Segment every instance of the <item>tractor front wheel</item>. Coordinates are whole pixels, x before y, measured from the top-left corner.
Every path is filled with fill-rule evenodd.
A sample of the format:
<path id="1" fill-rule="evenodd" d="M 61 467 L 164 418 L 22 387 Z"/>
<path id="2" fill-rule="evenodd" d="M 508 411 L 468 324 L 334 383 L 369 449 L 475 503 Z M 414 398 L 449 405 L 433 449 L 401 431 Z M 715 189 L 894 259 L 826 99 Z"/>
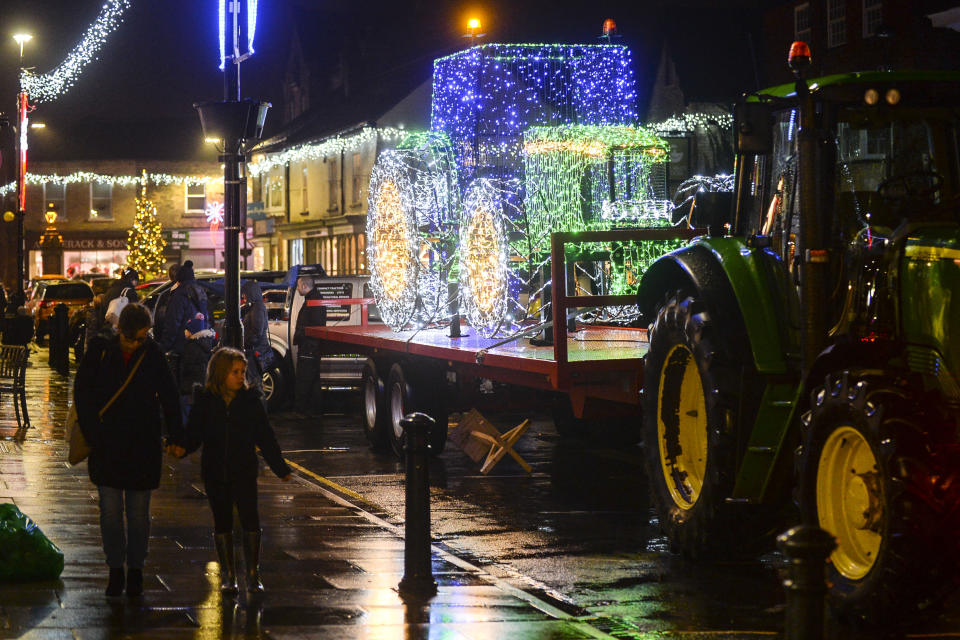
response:
<path id="1" fill-rule="evenodd" d="M 936 515 L 943 498 L 936 493 L 937 477 L 943 477 L 934 454 L 938 433 L 949 436 L 949 428 L 918 403 L 910 389 L 889 378 L 846 371 L 827 376 L 825 384 L 812 392 L 809 412 L 802 417 L 802 445 L 798 452 L 798 501 L 805 520 L 836 536 L 837 546 L 829 558 L 830 605 L 839 617 L 881 622 L 903 615 L 906 610 L 920 610 L 943 598 L 954 575 L 953 536 Z"/>

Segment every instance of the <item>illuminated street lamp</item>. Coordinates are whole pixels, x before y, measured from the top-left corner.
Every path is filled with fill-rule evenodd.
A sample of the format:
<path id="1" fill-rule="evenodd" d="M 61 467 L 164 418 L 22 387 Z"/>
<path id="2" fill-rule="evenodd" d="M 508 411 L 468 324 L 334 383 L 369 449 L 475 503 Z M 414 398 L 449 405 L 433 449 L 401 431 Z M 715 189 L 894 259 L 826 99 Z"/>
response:
<path id="1" fill-rule="evenodd" d="M 479 19 L 474 17 L 469 19 L 467 22 L 468 33 L 464 34 L 463 38 L 470 38 L 472 47 L 475 40 L 486 35 L 485 33 L 480 33 L 481 23 Z"/>
<path id="2" fill-rule="evenodd" d="M 28 96 L 26 91 L 22 86 L 17 98 L 19 127 L 18 132 L 17 196 L 17 286 L 16 293 L 21 301 L 25 298 L 24 285 L 25 276 L 24 261 L 24 226 L 26 191 L 27 155 L 28 146 L 27 135 L 29 124 L 27 115 L 30 110 Z M 19 33 L 12 36 L 20 48 L 21 74 L 22 68 L 23 45 L 32 39 L 32 35 L 24 33 Z"/>

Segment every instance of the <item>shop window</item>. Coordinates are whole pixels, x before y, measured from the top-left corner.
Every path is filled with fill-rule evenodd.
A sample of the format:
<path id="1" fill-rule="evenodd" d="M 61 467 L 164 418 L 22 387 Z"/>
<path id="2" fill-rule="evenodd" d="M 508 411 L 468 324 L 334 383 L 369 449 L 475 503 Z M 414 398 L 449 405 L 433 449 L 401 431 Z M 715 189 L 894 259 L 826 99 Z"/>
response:
<path id="1" fill-rule="evenodd" d="M 65 192 L 66 188 L 64 183 L 47 182 L 43 185 L 44 197 L 44 211 L 56 211 L 58 217 L 57 221 L 65 221 L 67 218 L 67 213 L 65 205 Z"/>
<path id="2" fill-rule="evenodd" d="M 837 47 L 846 43 L 846 0 L 828 0 L 827 15 L 828 20 L 827 25 L 827 44 L 829 48 Z"/>
<path id="3" fill-rule="evenodd" d="M 90 209 L 89 218 L 91 221 L 102 220 L 113 220 L 112 205 L 112 183 L 92 182 L 90 185 Z"/>
<path id="4" fill-rule="evenodd" d="M 283 184 L 282 179 L 278 176 L 273 176 L 268 179 L 268 189 L 269 201 L 267 206 L 271 208 L 283 207 Z"/>
<path id="5" fill-rule="evenodd" d="M 205 213 L 206 207 L 206 185 L 202 183 L 200 184 L 191 184 L 187 183 L 185 186 L 185 212 L 199 214 Z"/>
<path id="6" fill-rule="evenodd" d="M 863 38 L 875 36 L 883 21 L 882 0 L 863 0 Z"/>
<path id="7" fill-rule="evenodd" d="M 289 262 L 290 266 L 304 264 L 304 241 L 300 238 L 289 240 Z"/>
<path id="8" fill-rule="evenodd" d="M 794 40 L 804 41 L 809 43 L 811 36 L 810 7 L 808 3 L 804 3 L 794 7 Z"/>

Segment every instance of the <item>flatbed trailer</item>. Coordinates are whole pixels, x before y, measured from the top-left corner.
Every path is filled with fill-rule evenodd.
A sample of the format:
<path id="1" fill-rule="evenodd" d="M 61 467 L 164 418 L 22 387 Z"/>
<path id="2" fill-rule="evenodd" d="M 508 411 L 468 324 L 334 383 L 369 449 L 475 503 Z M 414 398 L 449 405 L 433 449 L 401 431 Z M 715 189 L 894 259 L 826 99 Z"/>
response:
<path id="1" fill-rule="evenodd" d="M 567 332 L 567 310 L 589 307 L 622 307 L 636 304 L 635 294 L 568 296 L 564 256 L 565 245 L 575 242 L 614 242 L 689 239 L 702 234 L 702 229 L 654 228 L 553 234 L 551 243 L 553 336 L 552 344 L 531 344 L 531 335 L 484 338 L 467 326 L 461 326 L 461 336 L 451 338 L 449 327 L 394 331 L 383 325 L 306 327 L 307 335 L 321 340 L 325 354 L 357 353 L 368 357 L 363 386 L 365 428 L 372 445 L 400 444 L 399 418 L 411 411 L 425 411 L 442 424 L 433 445 L 441 450 L 449 412 L 467 410 L 478 397 L 479 380 L 541 393 L 512 394 L 516 406 L 518 397 L 532 406 L 545 397 L 550 404 L 569 402 L 562 413 L 574 420 L 589 421 L 612 415 L 639 415 L 640 391 L 643 385 L 643 359 L 647 349 L 647 329 L 589 325 L 579 325 L 574 333 Z M 373 299 L 327 300 L 307 301 L 307 305 L 372 304 Z"/>

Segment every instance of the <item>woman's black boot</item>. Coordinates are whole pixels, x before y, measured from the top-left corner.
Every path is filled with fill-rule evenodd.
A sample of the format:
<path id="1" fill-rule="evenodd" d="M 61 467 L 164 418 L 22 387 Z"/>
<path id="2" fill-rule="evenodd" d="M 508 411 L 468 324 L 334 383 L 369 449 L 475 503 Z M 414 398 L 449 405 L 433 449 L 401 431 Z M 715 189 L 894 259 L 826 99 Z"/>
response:
<path id="1" fill-rule="evenodd" d="M 247 583 L 247 591 L 256 593 L 263 592 L 264 588 L 260 578 L 259 563 L 261 544 L 261 531 L 244 531 L 243 536 L 243 548 L 246 571 Z"/>
<path id="2" fill-rule="evenodd" d="M 125 573 L 123 567 L 119 568 L 111 568 L 109 574 L 109 581 L 105 593 L 106 596 L 111 597 L 122 596 L 125 585 Z"/>
<path id="3" fill-rule="evenodd" d="M 216 549 L 220 570 L 220 590 L 223 592 L 237 592 L 237 582 L 235 568 L 235 559 L 233 539 L 232 533 L 223 533 L 214 535 Z"/>
<path id="4" fill-rule="evenodd" d="M 127 573 L 126 582 L 126 590 L 128 597 L 137 597 L 143 595 L 143 574 L 142 569 L 129 568 Z"/>

